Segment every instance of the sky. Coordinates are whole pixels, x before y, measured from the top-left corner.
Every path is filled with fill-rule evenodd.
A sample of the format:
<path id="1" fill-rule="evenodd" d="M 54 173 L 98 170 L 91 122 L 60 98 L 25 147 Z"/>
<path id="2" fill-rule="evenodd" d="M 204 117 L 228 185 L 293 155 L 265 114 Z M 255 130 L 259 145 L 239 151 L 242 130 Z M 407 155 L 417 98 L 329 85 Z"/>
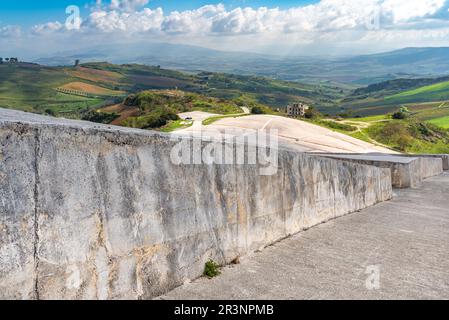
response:
<path id="1" fill-rule="evenodd" d="M 243 51 L 284 55 L 348 55 L 387 51 L 404 47 L 449 46 L 449 0 L 228 0 L 217 1 L 213 0 L 58 0 L 37 1 L 33 0 L 6 1 L 0 2 L 0 56 L 20 51 L 27 56 L 50 55 L 62 50 L 81 48 L 108 43 L 151 42 L 163 42 L 187 44 L 227 51 Z M 73 7 L 66 13 L 67 6 Z"/>
<path id="2" fill-rule="evenodd" d="M 38 1 L 34 0 L 10 1 L 2 1 L 0 3 L 0 23 L 9 24 L 31 25 L 40 23 L 47 20 L 60 20 L 65 19 L 65 8 L 70 5 L 78 5 L 84 14 L 88 14 L 90 9 L 85 6 L 94 6 L 95 1 L 77 0 L 54 0 Z M 221 3 L 225 4 L 227 8 L 244 7 L 248 6 L 252 7 L 285 8 L 319 2 L 315 0 L 237 0 L 225 1 L 203 0 L 154 0 L 149 2 L 146 7 L 151 8 L 156 8 L 160 7 L 168 12 L 189 10 L 196 9 L 209 4 L 217 4 Z"/>

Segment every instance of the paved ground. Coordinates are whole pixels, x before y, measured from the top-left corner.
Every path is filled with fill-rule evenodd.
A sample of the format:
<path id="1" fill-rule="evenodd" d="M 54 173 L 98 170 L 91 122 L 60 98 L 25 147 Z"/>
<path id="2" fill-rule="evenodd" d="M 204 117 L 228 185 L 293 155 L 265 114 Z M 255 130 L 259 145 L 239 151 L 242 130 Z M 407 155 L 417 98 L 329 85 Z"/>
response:
<path id="1" fill-rule="evenodd" d="M 396 195 L 393 200 L 348 216 L 343 217 L 310 229 L 291 238 L 280 242 L 262 251 L 242 260 L 241 264 L 224 268 L 223 274 L 212 280 L 203 278 L 173 291 L 160 299 L 429 299 L 438 298 L 449 299 L 449 173 L 427 180 L 421 189 L 395 191 Z M 379 289 L 368 290 L 366 284 L 367 272 L 374 271 L 370 288 L 376 287 L 376 273 L 379 269 Z"/>
<path id="2" fill-rule="evenodd" d="M 203 119 L 204 113 L 199 114 L 194 114 L 194 120 L 196 116 L 200 116 L 199 121 L 194 122 L 199 124 L 176 132 L 179 134 L 190 134 L 195 131 L 201 130 L 202 134 L 213 137 L 217 136 L 226 132 L 227 135 L 240 135 L 260 129 L 276 129 L 281 143 L 287 144 L 302 152 L 320 152 L 343 153 L 368 153 L 375 152 L 392 153 L 391 150 L 368 143 L 334 131 L 303 121 L 276 116 L 268 115 L 251 115 L 243 117 L 231 118 L 222 119 L 207 126 L 201 126 L 200 124 Z"/>
<path id="3" fill-rule="evenodd" d="M 191 127 L 184 129 L 178 131 L 185 131 L 189 132 L 193 130 L 201 130 L 202 124 L 203 121 L 211 117 L 218 116 L 218 114 L 208 113 L 209 112 L 195 111 L 191 111 L 193 112 L 188 112 L 177 114 L 180 118 L 186 120 L 184 119 L 190 118 L 193 120 L 193 124 Z"/>

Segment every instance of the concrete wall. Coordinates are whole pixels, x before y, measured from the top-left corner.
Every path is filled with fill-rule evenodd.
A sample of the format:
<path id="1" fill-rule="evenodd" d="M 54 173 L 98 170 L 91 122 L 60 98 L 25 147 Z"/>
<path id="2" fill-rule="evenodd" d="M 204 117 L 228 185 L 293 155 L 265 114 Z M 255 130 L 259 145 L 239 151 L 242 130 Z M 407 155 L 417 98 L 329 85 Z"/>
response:
<path id="1" fill-rule="evenodd" d="M 367 207 L 392 197 L 390 170 L 316 157 L 287 151 L 280 151 L 279 169 L 274 176 L 260 176 L 258 166 L 216 165 L 172 165 L 169 155 L 174 143 L 167 136 L 142 131 L 95 126 L 81 122 L 58 121 L 36 116 L 0 111 L 0 299 L 137 299 L 152 298 L 202 274 L 205 262 L 210 258 L 222 264 L 324 221 Z"/>
<path id="2" fill-rule="evenodd" d="M 405 155 L 401 155 L 401 156 L 417 158 L 437 158 L 442 159 L 443 163 L 443 169 L 444 171 L 448 171 L 449 169 L 449 155 L 447 154 L 422 154 L 416 155 L 412 154 L 409 154 Z"/>
<path id="3" fill-rule="evenodd" d="M 438 175 L 443 172 L 443 161 L 442 157 L 414 157 L 398 155 L 377 154 L 373 155 L 369 154 L 318 154 L 321 156 L 328 158 L 338 159 L 355 163 L 375 166 L 381 168 L 387 168 L 391 170 L 392 182 L 393 187 L 400 188 L 414 188 L 419 187 L 424 179 Z"/>

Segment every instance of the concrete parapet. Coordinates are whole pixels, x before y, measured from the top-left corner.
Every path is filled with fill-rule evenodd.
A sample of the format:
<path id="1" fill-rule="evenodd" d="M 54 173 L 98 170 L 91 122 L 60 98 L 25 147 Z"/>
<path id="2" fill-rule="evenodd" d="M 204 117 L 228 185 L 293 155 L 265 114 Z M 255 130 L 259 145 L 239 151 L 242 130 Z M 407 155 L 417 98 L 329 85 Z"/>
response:
<path id="1" fill-rule="evenodd" d="M 423 158 L 438 158 L 442 159 L 443 163 L 443 169 L 444 171 L 448 171 L 449 169 L 449 154 L 401 154 L 400 156 L 408 157 Z"/>
<path id="2" fill-rule="evenodd" d="M 417 157 L 397 155 L 379 154 L 319 154 L 320 156 L 363 164 L 375 166 L 381 168 L 388 168 L 391 170 L 392 182 L 393 187 L 400 188 L 415 188 L 419 186 L 424 179 L 441 174 L 443 171 L 443 159 L 440 157 Z"/>
<path id="3" fill-rule="evenodd" d="M 170 153 L 176 143 L 168 135 L 145 131 L 57 119 L 0 109 L 0 248 L 0 299 L 146 299 L 160 295 L 202 274 L 206 262 L 211 259 L 224 264 L 302 230 L 323 222 L 390 199 L 392 195 L 390 170 L 283 150 L 279 150 L 279 169 L 272 176 L 260 176 L 259 165 L 174 165 L 170 159 Z"/>

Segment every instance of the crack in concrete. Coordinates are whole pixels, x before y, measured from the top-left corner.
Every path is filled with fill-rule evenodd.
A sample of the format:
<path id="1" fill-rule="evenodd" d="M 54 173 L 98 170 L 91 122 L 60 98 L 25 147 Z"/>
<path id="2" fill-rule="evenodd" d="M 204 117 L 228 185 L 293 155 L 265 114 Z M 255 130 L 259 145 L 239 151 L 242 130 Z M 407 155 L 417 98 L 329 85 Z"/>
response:
<path id="1" fill-rule="evenodd" d="M 38 252 L 39 248 L 39 215 L 38 211 L 39 191 L 38 189 L 40 181 L 39 174 L 39 165 L 38 160 L 40 152 L 40 136 L 39 138 L 40 130 L 36 127 L 35 134 L 35 155 L 34 172 L 35 176 L 34 183 L 34 238 L 35 236 L 34 245 L 34 256 L 33 254 L 34 262 L 34 297 L 36 300 L 40 300 L 39 289 L 39 277 L 38 273 L 39 265 L 40 261 Z"/>

